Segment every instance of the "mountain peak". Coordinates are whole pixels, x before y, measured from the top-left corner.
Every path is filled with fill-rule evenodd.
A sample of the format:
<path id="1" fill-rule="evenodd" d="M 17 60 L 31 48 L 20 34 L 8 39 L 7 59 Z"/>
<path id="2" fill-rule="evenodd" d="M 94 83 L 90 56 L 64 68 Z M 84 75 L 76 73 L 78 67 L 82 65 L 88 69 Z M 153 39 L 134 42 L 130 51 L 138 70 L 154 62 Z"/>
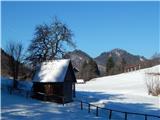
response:
<path id="1" fill-rule="evenodd" d="M 68 55 L 71 56 L 76 56 L 82 58 L 80 57 L 87 59 L 91 59 L 91 58 L 88 54 L 81 50 L 77 49 L 73 50 L 75 51 L 69 52 L 64 56 Z"/>
<path id="2" fill-rule="evenodd" d="M 110 54 L 115 54 L 115 55 L 120 57 L 125 51 L 121 49 L 117 48 L 115 49 L 113 49 L 110 53 Z M 113 55 L 109 55 L 111 56 Z"/>
<path id="3" fill-rule="evenodd" d="M 76 77 L 79 79 L 89 80 L 90 79 L 98 76 L 99 74 L 98 67 L 96 63 L 92 57 L 91 57 L 86 53 L 81 50 L 74 50 L 74 51 L 66 53 L 64 56 L 64 58 L 67 58 L 71 59 L 72 65 L 78 69 L 79 71 L 80 72 L 76 73 Z"/>
<path id="4" fill-rule="evenodd" d="M 116 48 L 114 49 L 110 50 L 112 51 L 126 51 L 124 49 Z"/>
<path id="5" fill-rule="evenodd" d="M 145 61 L 146 59 L 145 57 L 131 54 L 132 53 L 129 53 L 125 50 L 118 48 L 116 48 L 108 52 L 104 52 L 101 54 L 99 55 L 101 56 L 96 57 L 95 60 L 97 63 L 98 64 L 105 66 L 108 58 L 111 57 L 112 57 L 115 63 L 120 64 L 120 62 L 123 60 L 121 59 L 126 59 L 124 60 L 128 63 L 126 64 L 135 64 L 140 62 L 141 61 Z"/>
<path id="6" fill-rule="evenodd" d="M 119 53 L 120 54 L 127 53 L 127 51 L 123 49 L 117 48 L 114 49 L 109 52 L 117 54 Z"/>

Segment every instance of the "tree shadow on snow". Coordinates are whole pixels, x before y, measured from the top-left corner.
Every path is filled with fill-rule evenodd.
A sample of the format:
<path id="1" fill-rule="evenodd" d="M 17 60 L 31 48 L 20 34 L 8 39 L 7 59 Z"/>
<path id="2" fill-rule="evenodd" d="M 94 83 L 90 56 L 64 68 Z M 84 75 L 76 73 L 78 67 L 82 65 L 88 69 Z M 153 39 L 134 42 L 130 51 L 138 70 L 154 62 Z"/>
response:
<path id="1" fill-rule="evenodd" d="M 76 99 L 83 100 L 81 101 L 87 102 L 92 104 L 96 103 L 98 107 L 99 106 L 105 108 L 127 112 L 131 112 L 138 113 L 154 115 L 160 116 L 160 109 L 158 109 L 154 108 L 152 104 L 146 103 L 132 103 L 134 102 L 130 103 L 125 101 L 126 97 L 122 94 L 109 94 L 101 92 L 97 92 L 83 91 L 77 91 L 76 95 Z M 130 115 L 130 117 L 133 117 L 133 120 L 144 119 L 144 116 Z M 151 120 L 160 120 L 157 118 L 151 118 Z M 122 115 L 123 120 L 124 119 L 124 115 Z M 140 118 L 135 118 L 135 117 L 139 117 Z"/>
<path id="2" fill-rule="evenodd" d="M 86 111 L 80 110 L 80 105 L 74 102 L 64 105 L 50 102 L 46 102 L 40 101 L 33 99 L 30 98 L 28 99 L 22 96 L 12 95 L 7 94 L 9 93 L 2 93 L 1 96 L 1 118 L 5 120 L 30 120 L 28 119 L 37 120 L 65 120 L 72 120 L 70 119 L 77 120 L 81 120 L 85 119 L 90 120 L 99 119 L 103 120 L 103 118 L 88 114 Z"/>
<path id="3" fill-rule="evenodd" d="M 95 107 L 91 108 L 91 110 L 89 114 L 88 111 L 88 105 L 83 105 L 83 110 L 81 110 L 81 106 L 80 102 L 76 102 L 76 99 L 96 105 L 105 108 L 113 109 L 121 111 L 132 112 L 142 113 L 149 114 L 159 115 L 160 111 L 160 110 L 157 110 L 152 107 L 151 108 L 151 104 L 145 103 L 130 103 L 122 102 L 127 98 L 121 94 L 108 94 L 101 92 L 91 92 L 77 91 L 75 101 L 71 103 L 66 104 L 63 106 L 62 104 L 58 104 L 50 102 L 46 102 L 40 101 L 33 99 L 30 98 L 28 99 L 22 96 L 13 95 L 9 95 L 9 93 L 3 93 L 2 91 L 1 98 L 1 115 L 2 119 L 6 120 L 30 120 L 28 119 L 37 120 L 46 120 L 44 119 L 53 120 L 72 120 L 70 119 L 77 120 L 86 120 L 84 119 L 91 120 L 98 119 L 102 120 L 108 118 L 109 114 L 109 111 L 99 110 L 99 117 L 96 117 L 96 109 Z M 113 112 L 113 116 L 114 120 L 124 120 L 124 114 L 118 114 L 120 113 Z M 130 115 L 128 120 L 137 120 L 144 119 L 144 116 L 138 116 L 138 118 Z M 153 119 L 148 119 L 151 120 L 157 120 L 157 118 Z M 113 101 L 115 100 L 120 100 L 118 101 Z M 134 118 L 132 119 L 129 118 Z"/>
<path id="4" fill-rule="evenodd" d="M 107 94 L 103 92 L 96 92 L 82 91 L 76 91 L 76 99 L 77 99 L 87 102 L 99 102 L 103 100 L 109 100 L 118 99 L 122 100 L 126 98 L 121 94 Z"/>

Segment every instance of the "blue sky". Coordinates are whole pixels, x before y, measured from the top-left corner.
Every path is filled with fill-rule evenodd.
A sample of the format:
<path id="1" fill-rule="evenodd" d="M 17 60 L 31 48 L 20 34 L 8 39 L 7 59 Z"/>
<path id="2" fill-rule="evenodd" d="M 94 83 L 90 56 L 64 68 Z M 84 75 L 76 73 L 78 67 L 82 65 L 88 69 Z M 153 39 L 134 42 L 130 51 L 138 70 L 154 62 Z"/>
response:
<path id="1" fill-rule="evenodd" d="M 33 37 L 35 26 L 41 24 L 46 23 L 50 23 L 55 15 L 62 21 L 67 24 L 69 28 L 73 31 L 74 35 L 73 39 L 75 40 L 78 49 L 80 49 L 88 53 L 90 56 L 95 57 L 99 55 L 102 52 L 111 50 L 115 48 L 121 48 L 126 50 L 134 54 L 142 55 L 148 58 L 154 54 L 155 52 L 159 52 L 159 38 L 159 29 L 160 25 L 159 18 L 160 14 L 159 3 L 157 2 L 108 2 L 59 2 L 26 2 L 2 2 L 1 11 L 2 9 L 1 18 L 2 30 L 1 45 L 3 49 L 10 40 L 14 41 L 18 40 L 23 42 L 26 48 L 27 48 L 30 43 L 30 41 Z"/>

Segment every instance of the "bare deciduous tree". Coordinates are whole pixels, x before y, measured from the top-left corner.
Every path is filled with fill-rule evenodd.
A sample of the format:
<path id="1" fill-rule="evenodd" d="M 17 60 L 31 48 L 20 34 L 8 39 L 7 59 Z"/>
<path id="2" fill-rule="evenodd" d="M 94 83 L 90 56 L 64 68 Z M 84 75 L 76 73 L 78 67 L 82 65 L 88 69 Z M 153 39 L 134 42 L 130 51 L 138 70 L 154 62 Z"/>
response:
<path id="1" fill-rule="evenodd" d="M 9 66 L 11 71 L 11 75 L 12 75 L 14 81 L 13 83 L 13 87 L 15 88 L 17 87 L 17 83 L 16 80 L 18 79 L 19 67 L 20 64 L 22 59 L 23 46 L 21 42 L 16 42 L 18 43 L 14 42 L 9 42 L 6 48 L 6 51 L 10 57 L 9 58 Z"/>
<path id="2" fill-rule="evenodd" d="M 72 33 L 70 29 L 64 24 L 60 21 L 55 18 L 55 20 L 49 25 L 45 24 L 37 26 L 35 30 L 35 36 L 33 40 L 32 40 L 30 45 L 28 49 L 29 54 L 27 58 L 28 62 L 29 60 L 35 67 L 35 65 L 47 60 L 51 60 L 61 56 L 62 57 L 65 52 L 64 46 L 68 45 L 72 47 L 75 47 L 75 45 L 72 39 L 73 34 Z"/>

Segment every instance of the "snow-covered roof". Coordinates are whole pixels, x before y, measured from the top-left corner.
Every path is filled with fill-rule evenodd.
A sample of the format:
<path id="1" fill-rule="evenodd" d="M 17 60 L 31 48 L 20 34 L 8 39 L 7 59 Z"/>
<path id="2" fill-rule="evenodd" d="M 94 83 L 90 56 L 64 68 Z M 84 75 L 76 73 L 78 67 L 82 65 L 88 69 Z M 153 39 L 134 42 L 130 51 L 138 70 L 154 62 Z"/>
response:
<path id="1" fill-rule="evenodd" d="M 54 60 L 47 62 L 43 62 L 40 67 L 39 70 L 38 69 L 33 79 L 33 82 L 64 82 L 65 77 L 70 61 L 69 59 L 63 59 L 59 60 Z"/>

